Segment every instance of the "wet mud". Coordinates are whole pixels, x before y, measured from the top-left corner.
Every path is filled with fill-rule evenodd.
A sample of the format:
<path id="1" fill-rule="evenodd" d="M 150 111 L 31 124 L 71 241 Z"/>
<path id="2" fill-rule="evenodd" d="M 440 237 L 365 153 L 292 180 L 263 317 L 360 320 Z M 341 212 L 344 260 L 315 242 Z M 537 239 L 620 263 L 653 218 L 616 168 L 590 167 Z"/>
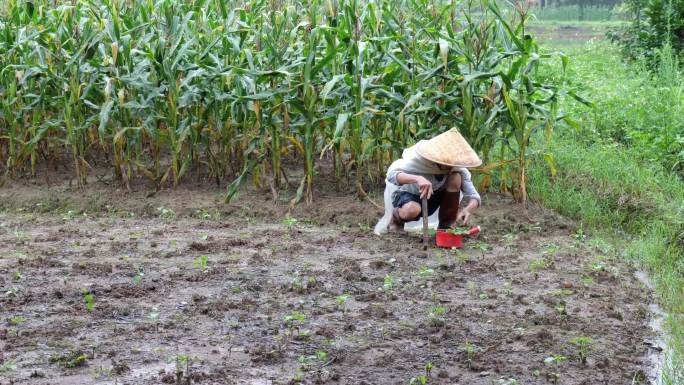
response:
<path id="1" fill-rule="evenodd" d="M 231 215 L 215 215 L 210 211 L 183 217 L 172 202 L 165 202 L 166 213 L 152 206 L 149 216 L 107 212 L 62 214 L 13 211 L 0 211 L 0 383 L 45 384 L 407 384 L 426 376 L 431 384 L 647 384 L 653 337 L 648 327 L 650 292 L 634 275 L 635 269 L 619 257 L 619 251 L 581 231 L 574 223 L 535 207 L 526 212 L 503 196 L 490 195 L 473 221 L 484 230 L 461 250 L 422 249 L 419 235 L 397 234 L 379 238 L 369 231 L 377 212 L 365 202 L 336 206 L 332 198 L 315 210 L 295 209 L 287 220 L 276 207 L 247 198 L 241 203 L 253 211 L 233 207 Z"/>

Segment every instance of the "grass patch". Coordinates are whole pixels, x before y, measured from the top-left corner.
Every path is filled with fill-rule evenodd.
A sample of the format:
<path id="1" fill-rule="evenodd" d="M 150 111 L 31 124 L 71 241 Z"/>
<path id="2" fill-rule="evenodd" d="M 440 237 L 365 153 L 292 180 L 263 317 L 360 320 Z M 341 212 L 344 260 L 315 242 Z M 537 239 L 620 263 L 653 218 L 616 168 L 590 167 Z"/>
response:
<path id="1" fill-rule="evenodd" d="M 668 314 L 667 325 L 672 358 L 671 365 L 664 373 L 664 384 L 683 383 L 684 379 L 684 297 L 684 184 L 676 177 L 654 165 L 649 165 L 639 161 L 635 153 L 639 150 L 616 145 L 598 144 L 578 146 L 577 141 L 557 136 L 555 141 L 547 149 L 556 159 L 557 175 L 551 179 L 548 170 L 541 162 L 536 162 L 530 170 L 531 198 L 561 213 L 577 220 L 585 227 L 596 230 L 611 232 L 624 251 L 624 255 L 640 262 L 648 272 L 660 297 L 662 306 Z"/>

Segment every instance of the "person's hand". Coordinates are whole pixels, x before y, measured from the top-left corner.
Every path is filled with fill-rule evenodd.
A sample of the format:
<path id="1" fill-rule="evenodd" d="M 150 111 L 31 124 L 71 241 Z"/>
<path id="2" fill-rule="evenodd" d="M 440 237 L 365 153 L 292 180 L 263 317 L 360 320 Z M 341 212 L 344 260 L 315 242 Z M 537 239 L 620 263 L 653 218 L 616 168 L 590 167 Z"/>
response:
<path id="1" fill-rule="evenodd" d="M 417 179 L 416 184 L 417 184 L 420 191 L 420 196 L 422 200 L 424 198 L 428 199 L 432 196 L 433 192 L 433 190 L 432 183 L 425 178 L 421 176 L 418 176 Z"/>
<path id="2" fill-rule="evenodd" d="M 468 209 L 464 209 L 460 211 L 457 216 L 457 221 L 461 222 L 464 226 L 467 225 L 468 222 L 471 216 L 471 214 L 469 210 Z"/>

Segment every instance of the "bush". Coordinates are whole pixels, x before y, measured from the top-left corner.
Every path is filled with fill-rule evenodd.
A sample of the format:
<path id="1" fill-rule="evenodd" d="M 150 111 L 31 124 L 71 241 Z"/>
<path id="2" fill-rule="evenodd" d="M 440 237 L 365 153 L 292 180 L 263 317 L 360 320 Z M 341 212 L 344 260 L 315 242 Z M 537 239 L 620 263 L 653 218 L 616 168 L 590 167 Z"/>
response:
<path id="1" fill-rule="evenodd" d="M 684 0 L 626 0 L 625 5 L 628 11 L 632 15 L 631 22 L 627 25 L 612 31 L 609 35 L 612 41 L 620 45 L 624 56 L 634 59 L 645 58 L 651 64 L 657 63 L 657 54 L 659 49 L 665 45 L 669 45 L 678 53 L 684 49 Z"/>

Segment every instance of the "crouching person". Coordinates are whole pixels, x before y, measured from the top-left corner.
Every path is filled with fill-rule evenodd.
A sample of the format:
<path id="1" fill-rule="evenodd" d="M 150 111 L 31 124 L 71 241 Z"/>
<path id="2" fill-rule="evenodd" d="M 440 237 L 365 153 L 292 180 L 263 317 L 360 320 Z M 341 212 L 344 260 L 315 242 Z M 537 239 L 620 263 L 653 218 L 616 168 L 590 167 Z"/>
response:
<path id="1" fill-rule="evenodd" d="M 392 163 L 388 170 L 385 197 L 385 216 L 376 224 L 375 233 L 380 234 L 388 230 L 394 231 L 403 229 L 405 223 L 419 219 L 422 214 L 421 198 L 427 198 L 428 214 L 432 215 L 438 208 L 438 229 L 449 229 L 459 224 L 467 225 L 473 213 L 481 204 L 481 199 L 471 180 L 471 175 L 467 168 L 479 166 L 482 162 L 471 147 L 455 128 L 428 140 L 423 140 L 411 147 L 404 150 L 401 158 Z"/>

